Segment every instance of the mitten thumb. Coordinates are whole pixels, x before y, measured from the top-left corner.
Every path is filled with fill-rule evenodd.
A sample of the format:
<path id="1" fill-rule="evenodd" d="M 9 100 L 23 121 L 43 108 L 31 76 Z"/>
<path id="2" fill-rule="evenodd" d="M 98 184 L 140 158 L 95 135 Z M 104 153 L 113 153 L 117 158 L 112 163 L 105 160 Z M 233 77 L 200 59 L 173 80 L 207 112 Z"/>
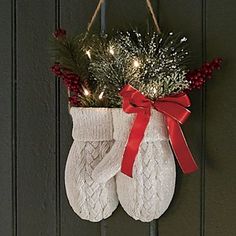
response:
<path id="1" fill-rule="evenodd" d="M 121 162 L 123 157 L 123 153 L 125 148 L 126 142 L 118 141 L 116 141 L 109 152 L 95 168 L 92 173 L 92 177 L 94 180 L 95 181 L 99 183 L 104 183 L 114 176 L 120 171 L 121 167 Z"/>
<path id="2" fill-rule="evenodd" d="M 121 108 L 116 108 L 112 109 L 113 128 L 114 130 L 113 137 L 115 141 L 114 144 L 111 149 L 106 155 L 101 162 L 97 165 L 92 174 L 92 176 L 96 182 L 103 183 L 105 182 L 115 175 L 119 172 L 121 168 L 121 164 L 125 148 L 132 124 L 133 123 L 134 115 L 125 113 Z"/>

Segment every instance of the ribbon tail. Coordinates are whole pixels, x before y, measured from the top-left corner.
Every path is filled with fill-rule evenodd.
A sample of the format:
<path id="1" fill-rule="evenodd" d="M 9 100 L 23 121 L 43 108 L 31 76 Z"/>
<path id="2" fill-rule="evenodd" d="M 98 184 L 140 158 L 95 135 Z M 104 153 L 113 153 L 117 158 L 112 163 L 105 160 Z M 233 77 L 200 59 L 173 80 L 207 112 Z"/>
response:
<path id="1" fill-rule="evenodd" d="M 181 128 L 178 122 L 170 117 L 167 117 L 167 121 L 169 133 L 170 141 L 177 160 L 182 170 L 185 174 L 188 174 L 196 171 L 198 168 L 196 163 L 188 146 L 184 136 Z"/>
<path id="2" fill-rule="evenodd" d="M 136 117 L 129 136 L 128 140 L 123 156 L 123 158 L 121 166 L 121 172 L 125 174 L 130 177 L 132 177 L 133 167 L 135 160 L 139 150 L 139 147 L 143 139 L 146 128 L 148 124 L 150 118 L 150 114 L 149 113 L 139 112 Z"/>

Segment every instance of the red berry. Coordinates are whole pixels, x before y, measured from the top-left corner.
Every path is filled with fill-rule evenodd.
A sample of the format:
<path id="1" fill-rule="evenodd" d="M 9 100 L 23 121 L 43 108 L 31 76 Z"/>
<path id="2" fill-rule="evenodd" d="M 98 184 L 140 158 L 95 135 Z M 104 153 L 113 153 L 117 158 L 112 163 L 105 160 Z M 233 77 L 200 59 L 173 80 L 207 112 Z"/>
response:
<path id="1" fill-rule="evenodd" d="M 66 35 L 66 31 L 64 29 L 60 29 L 60 28 L 56 30 L 53 34 L 53 36 L 57 39 L 61 39 L 65 37 Z"/>

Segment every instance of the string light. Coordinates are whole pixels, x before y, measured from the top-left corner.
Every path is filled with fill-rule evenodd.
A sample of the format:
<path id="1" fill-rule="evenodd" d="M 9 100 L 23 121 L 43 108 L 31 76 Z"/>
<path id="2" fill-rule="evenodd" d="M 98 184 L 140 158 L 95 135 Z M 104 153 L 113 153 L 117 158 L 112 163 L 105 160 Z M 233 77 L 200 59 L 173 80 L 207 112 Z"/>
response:
<path id="1" fill-rule="evenodd" d="M 189 85 L 189 83 L 186 79 L 187 62 L 190 60 L 187 54 L 187 45 L 185 42 L 186 39 L 180 34 L 176 34 L 172 33 L 160 35 L 155 33 L 146 38 L 134 30 L 132 33 L 128 32 L 118 33 L 116 38 L 109 40 L 105 45 L 105 50 L 95 50 L 96 57 L 90 65 L 90 72 L 93 76 L 93 78 L 99 78 L 99 89 L 107 85 L 108 87 L 103 95 L 104 102 L 107 101 L 113 106 L 113 104 L 120 106 L 120 97 L 117 95 L 119 90 L 124 86 L 124 83 L 129 83 L 149 98 L 154 100 L 158 98 L 178 93 L 187 89 Z M 94 97 L 99 101 L 103 101 L 103 100 L 99 100 L 102 96 L 100 93 L 104 90 L 100 90 Z M 93 57 L 93 50 L 89 48 L 90 49 Z M 180 42 L 181 38 L 183 42 Z"/>
<path id="2" fill-rule="evenodd" d="M 110 47 L 109 50 L 110 54 L 114 55 L 115 52 L 114 51 L 113 47 Z"/>
<path id="3" fill-rule="evenodd" d="M 136 60 L 135 59 L 133 64 L 135 68 L 138 68 L 140 65 L 140 63 Z"/>
<path id="4" fill-rule="evenodd" d="M 84 94 L 85 96 L 89 96 L 90 95 L 89 91 L 85 88 L 83 86 Z"/>
<path id="5" fill-rule="evenodd" d="M 87 50 L 86 52 L 86 56 L 87 55 L 90 60 L 91 58 L 91 54 L 90 50 Z"/>
<path id="6" fill-rule="evenodd" d="M 101 100 L 103 98 L 104 92 L 101 92 L 98 98 Z"/>
<path id="7" fill-rule="evenodd" d="M 184 37 L 180 40 L 181 44 L 182 42 L 186 42 L 188 40 L 186 39 L 188 38 Z"/>

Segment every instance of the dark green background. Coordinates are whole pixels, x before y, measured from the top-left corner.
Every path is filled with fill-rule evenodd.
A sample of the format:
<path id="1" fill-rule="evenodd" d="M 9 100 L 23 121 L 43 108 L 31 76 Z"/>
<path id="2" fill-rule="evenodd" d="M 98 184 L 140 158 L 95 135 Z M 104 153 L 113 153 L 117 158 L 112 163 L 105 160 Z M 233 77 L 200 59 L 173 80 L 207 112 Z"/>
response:
<path id="1" fill-rule="evenodd" d="M 197 67 L 205 60 L 219 55 L 224 58 L 223 69 L 215 74 L 215 80 L 209 82 L 206 88 L 191 95 L 192 103 L 192 116 L 183 128 L 192 151 L 201 169 L 196 173 L 185 177 L 178 169 L 176 193 L 169 209 L 160 219 L 149 224 L 138 222 L 129 217 L 120 207 L 110 218 L 100 223 L 90 223 L 82 220 L 74 214 L 67 201 L 64 186 L 64 168 L 71 141 L 71 120 L 67 110 L 65 90 L 49 71 L 50 60 L 48 51 L 50 34 L 59 24 L 72 33 L 84 31 L 98 0 L 0 0 L 0 27 L 1 31 L 0 44 L 0 136 L 0 236 L 102 236 L 176 236 L 236 236 L 236 174 L 235 170 L 236 158 L 235 118 L 236 112 L 235 92 L 236 88 L 236 46 L 235 20 L 236 1 L 232 0 L 154 0 L 153 4 L 159 18 L 162 30 L 182 31 L 189 37 L 193 56 L 193 66 Z M 145 7 L 145 0 L 107 0 L 106 20 L 107 31 L 114 27 L 127 28 L 137 25 L 143 29 L 147 27 L 147 13 Z M 100 18 L 94 27 L 99 31 L 100 25 Z"/>

